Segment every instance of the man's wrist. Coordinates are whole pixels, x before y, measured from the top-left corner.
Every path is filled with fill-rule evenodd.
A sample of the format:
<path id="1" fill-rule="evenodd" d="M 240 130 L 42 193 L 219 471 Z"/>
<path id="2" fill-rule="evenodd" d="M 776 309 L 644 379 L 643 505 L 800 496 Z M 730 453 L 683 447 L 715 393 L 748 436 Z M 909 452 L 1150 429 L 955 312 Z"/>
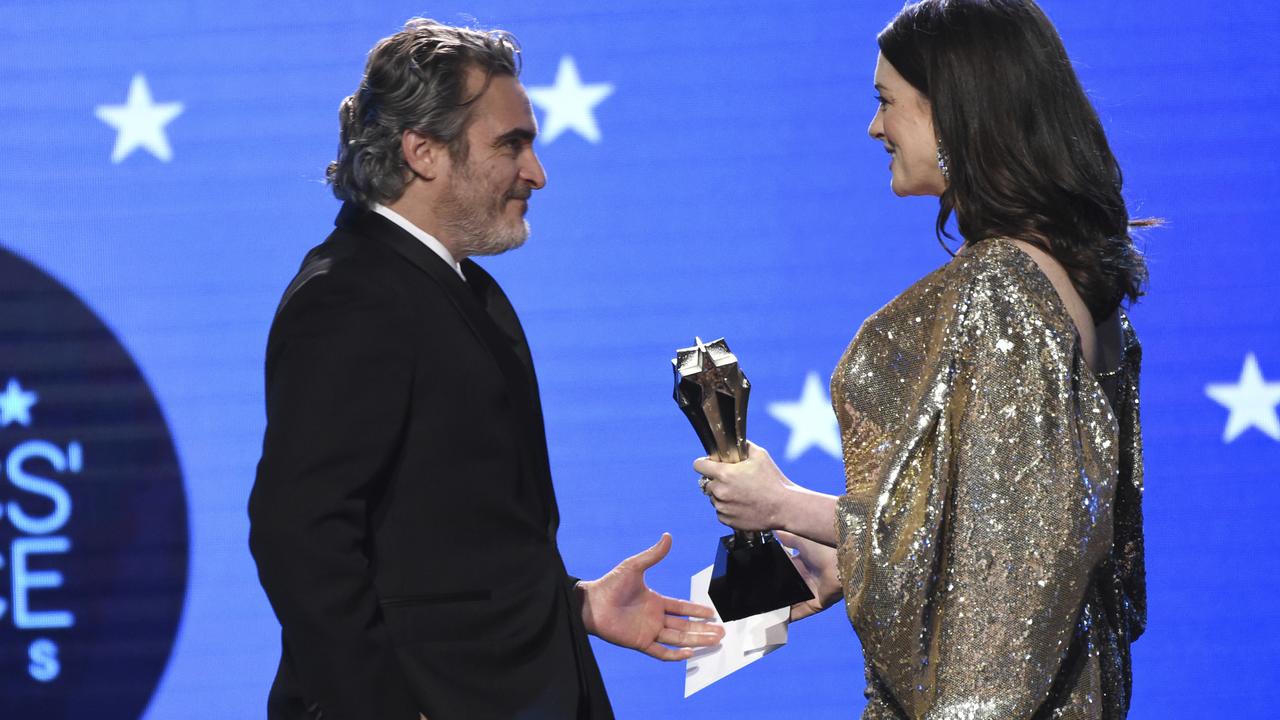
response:
<path id="1" fill-rule="evenodd" d="M 588 603 L 589 603 L 588 592 L 589 581 L 578 580 L 573 587 L 573 599 L 578 608 L 584 626 L 588 633 L 594 634 Z"/>

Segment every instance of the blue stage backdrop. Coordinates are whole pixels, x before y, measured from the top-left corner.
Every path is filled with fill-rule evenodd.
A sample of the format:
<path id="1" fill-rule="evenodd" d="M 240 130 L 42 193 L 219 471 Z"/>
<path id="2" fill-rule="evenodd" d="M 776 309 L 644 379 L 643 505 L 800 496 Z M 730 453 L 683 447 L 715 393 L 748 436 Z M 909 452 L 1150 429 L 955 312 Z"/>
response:
<path id="1" fill-rule="evenodd" d="M 873 112 L 874 35 L 901 5 L 896 1 L 503 2 L 45 2 L 0 4 L 0 178 L 0 508 L 0 714 L 7 718 L 97 717 L 201 720 L 261 717 L 278 654 L 278 629 L 248 556 L 246 504 L 263 431 L 262 365 L 266 333 L 279 296 L 306 250 L 326 236 L 338 207 L 322 180 L 337 143 L 337 103 L 357 86 L 367 49 L 416 14 L 514 31 L 525 45 L 524 77 L 544 133 L 537 144 L 551 181 L 531 201 L 532 238 L 525 249 L 485 262 L 521 311 L 539 367 L 568 567 L 589 578 L 672 531 L 675 550 L 648 578 L 660 591 L 683 595 L 721 532 L 689 468 L 699 445 L 671 398 L 670 356 L 694 337 L 727 336 L 754 384 L 749 433 L 799 482 L 834 493 L 843 479 L 825 383 L 860 321 L 947 257 L 932 236 L 936 200 L 892 197 L 884 151 L 864 133 Z M 1133 718 L 1273 717 L 1280 683 L 1280 519 L 1280 312 L 1274 220 L 1280 189 L 1280 11 L 1268 0 L 1227 3 L 1046 0 L 1121 160 L 1131 212 L 1168 218 L 1167 227 L 1143 234 L 1151 269 L 1150 295 L 1131 314 L 1145 346 L 1146 496 L 1150 629 L 1136 646 Z M 840 607 L 792 627 L 791 644 L 724 681 L 683 700 L 683 668 L 597 643 L 602 668 L 620 718 L 850 718 L 863 706 L 861 649 Z"/>

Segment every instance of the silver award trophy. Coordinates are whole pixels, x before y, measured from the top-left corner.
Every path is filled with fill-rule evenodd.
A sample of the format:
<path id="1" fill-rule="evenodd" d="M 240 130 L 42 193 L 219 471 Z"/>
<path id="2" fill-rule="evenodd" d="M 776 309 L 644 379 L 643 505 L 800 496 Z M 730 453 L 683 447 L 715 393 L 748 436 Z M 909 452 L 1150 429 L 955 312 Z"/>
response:
<path id="1" fill-rule="evenodd" d="M 747 458 L 746 421 L 750 385 L 724 340 L 703 343 L 699 337 L 693 347 L 678 350 L 673 361 L 675 381 L 674 398 L 692 425 L 709 457 L 724 462 L 739 462 Z M 812 593 L 792 563 L 788 554 L 769 530 L 738 531 L 720 538 L 708 593 L 722 621 L 729 622 L 813 599 Z"/>

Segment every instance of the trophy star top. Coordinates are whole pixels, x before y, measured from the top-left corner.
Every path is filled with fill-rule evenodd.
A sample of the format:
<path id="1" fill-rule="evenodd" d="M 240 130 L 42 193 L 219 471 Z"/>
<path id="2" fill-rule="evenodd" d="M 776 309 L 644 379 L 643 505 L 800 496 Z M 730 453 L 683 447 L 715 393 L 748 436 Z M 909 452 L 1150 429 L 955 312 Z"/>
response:
<path id="1" fill-rule="evenodd" d="M 697 352 L 698 363 L 703 372 L 715 371 L 717 364 L 709 351 L 705 347 L 700 345 Z"/>
<path id="2" fill-rule="evenodd" d="M 678 349 L 673 364 L 682 382 L 691 382 L 701 386 L 706 390 L 715 390 L 732 395 L 739 385 L 746 390 L 750 386 L 739 370 L 737 358 L 729 349 L 723 338 L 707 343 L 697 336 L 692 347 Z"/>

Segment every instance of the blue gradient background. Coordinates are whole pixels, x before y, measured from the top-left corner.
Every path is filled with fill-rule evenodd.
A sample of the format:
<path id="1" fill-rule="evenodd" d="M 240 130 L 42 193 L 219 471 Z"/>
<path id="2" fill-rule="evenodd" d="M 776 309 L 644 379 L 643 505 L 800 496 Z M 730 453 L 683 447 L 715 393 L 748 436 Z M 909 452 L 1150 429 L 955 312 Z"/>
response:
<path id="1" fill-rule="evenodd" d="M 537 360 L 561 513 L 561 547 L 572 572 L 591 578 L 671 530 L 675 550 L 648 578 L 664 593 L 686 595 L 689 575 L 708 564 L 719 527 L 694 483 L 695 438 L 670 398 L 669 357 L 695 335 L 728 337 L 754 384 L 751 436 L 781 457 L 788 430 L 763 411 L 768 402 L 798 399 L 806 372 L 828 374 L 864 317 L 947 258 L 931 235 L 936 200 L 893 197 L 882 148 L 868 139 L 876 33 L 901 5 L 896 2 L 558 2 L 380 3 L 49 2 L 0 4 L 0 244 L 40 265 L 91 304 L 135 357 L 167 414 L 186 477 L 192 553 L 185 611 L 170 661 L 146 718 L 261 718 L 278 656 L 278 630 L 248 556 L 245 506 L 262 437 L 262 353 L 273 309 L 304 252 L 326 236 L 338 207 L 322 181 L 337 140 L 336 105 L 357 86 L 367 49 L 413 14 L 511 29 L 525 45 L 525 85 L 551 85 L 561 55 L 572 54 L 585 82 L 611 82 L 616 92 L 597 107 L 599 145 L 570 132 L 538 148 L 551 180 L 531 203 L 532 240 L 515 254 L 484 261 L 520 310 Z M 1150 628 L 1135 648 L 1134 718 L 1269 717 L 1280 683 L 1279 542 L 1280 444 L 1254 429 L 1225 444 L 1226 410 L 1204 395 L 1206 383 L 1234 382 L 1251 351 L 1269 380 L 1280 380 L 1280 282 L 1273 226 L 1280 181 L 1280 10 L 1267 1 L 1143 3 L 1046 0 L 1123 166 L 1131 212 L 1168 218 L 1168 227 L 1143 235 L 1151 270 L 1150 294 L 1131 314 L 1145 346 L 1146 498 Z M 862 661 L 857 640 L 839 608 L 792 627 L 789 646 L 685 701 L 682 669 L 599 643 L 595 647 L 621 718 L 853 718 L 862 704 Z M 156 101 L 186 104 L 166 130 L 175 156 L 166 164 L 142 150 L 113 165 L 114 130 L 93 116 L 97 105 L 123 103 L 131 76 L 144 73 Z M 839 461 L 814 449 L 782 468 L 799 483 L 834 493 L 843 485 Z"/>

